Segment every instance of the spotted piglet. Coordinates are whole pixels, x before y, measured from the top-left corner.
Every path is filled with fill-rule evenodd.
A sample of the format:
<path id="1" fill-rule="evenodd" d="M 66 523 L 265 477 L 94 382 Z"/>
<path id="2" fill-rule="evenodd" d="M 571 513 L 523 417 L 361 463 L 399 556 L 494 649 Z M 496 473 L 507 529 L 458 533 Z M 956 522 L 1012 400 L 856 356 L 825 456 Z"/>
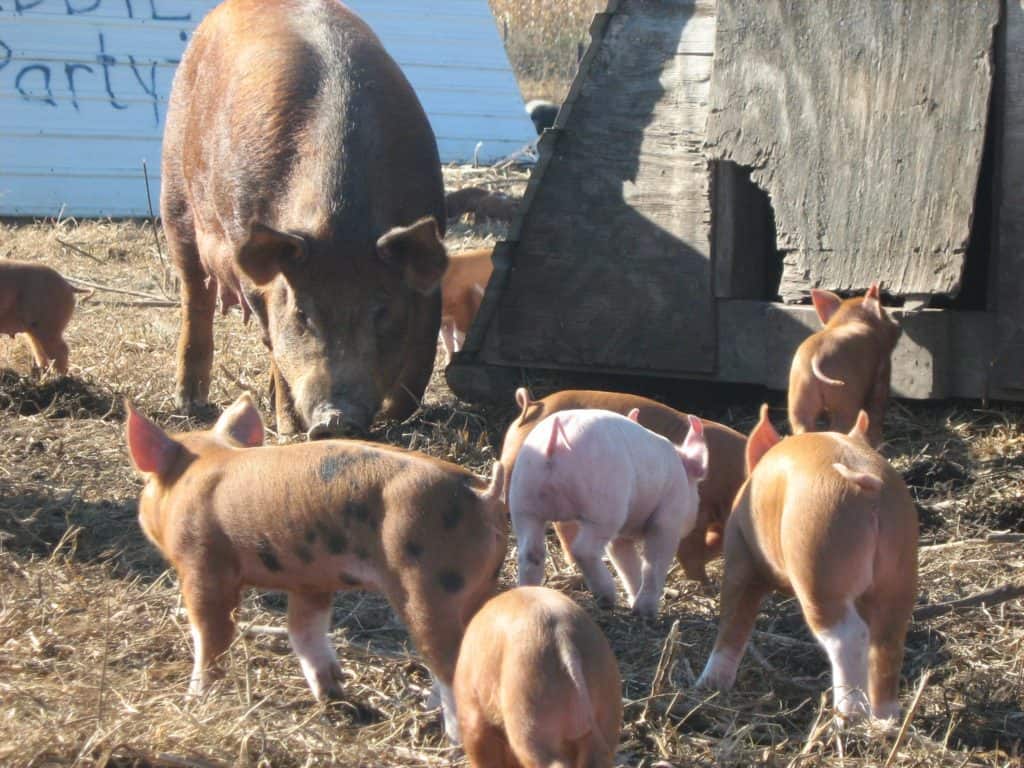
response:
<path id="1" fill-rule="evenodd" d="M 235 629 L 232 616 L 244 587 L 252 586 L 288 592 L 288 634 L 314 696 L 322 700 L 340 695 L 341 669 L 328 638 L 333 592 L 358 588 L 382 592 L 407 627 L 439 686 L 448 735 L 458 739 L 451 685 L 463 630 L 475 612 L 494 591 L 508 538 L 502 498 L 503 470 L 497 464 L 490 485 L 485 488 L 468 470 L 418 453 L 358 441 L 338 440 L 261 447 L 264 426 L 250 399 L 245 394 L 207 431 L 170 436 L 128 405 L 127 440 L 133 463 L 147 478 L 140 502 L 140 526 L 178 572 L 196 649 L 191 692 L 202 692 L 218 672 L 217 661 L 230 645 Z"/>
<path id="2" fill-rule="evenodd" d="M 657 612 L 667 572 L 682 537 L 694 527 L 699 502 L 697 485 L 707 472 L 707 448 L 700 419 L 689 415 L 690 430 L 679 446 L 639 425 L 636 408 L 627 417 L 603 409 L 565 410 L 547 417 L 529 433 L 518 455 L 510 487 L 510 512 L 518 543 L 519 585 L 538 585 L 542 582 L 546 555 L 545 532 L 546 522 L 574 521 L 579 529 L 569 549 L 583 572 L 589 588 L 604 605 L 615 604 L 616 584 L 600 559 L 605 548 L 624 583 L 633 611 L 648 617 Z M 636 542 L 643 540 L 643 556 L 637 555 Z"/>

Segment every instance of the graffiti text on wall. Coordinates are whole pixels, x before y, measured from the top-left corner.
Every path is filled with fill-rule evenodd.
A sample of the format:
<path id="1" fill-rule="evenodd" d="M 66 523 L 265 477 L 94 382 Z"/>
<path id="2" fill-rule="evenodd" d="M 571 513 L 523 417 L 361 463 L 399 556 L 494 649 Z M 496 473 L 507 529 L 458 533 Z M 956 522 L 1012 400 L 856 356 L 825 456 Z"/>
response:
<path id="1" fill-rule="evenodd" d="M 55 60 L 53 54 L 34 56 L 30 51 L 16 56 L 17 39 L 9 37 L 19 29 L 17 25 L 8 24 L 0 28 L 0 90 L 15 94 L 19 100 L 37 105 L 44 109 L 65 107 L 81 112 L 84 92 L 94 93 L 93 99 L 114 110 L 128 109 L 127 100 L 144 101 L 151 106 L 154 122 L 159 125 L 161 118 L 161 104 L 170 86 L 171 76 L 189 33 L 173 24 L 156 27 L 171 37 L 160 49 L 178 52 L 171 56 L 156 56 L 114 49 L 110 41 L 110 34 L 100 27 L 90 27 L 86 33 L 95 40 L 92 54 L 70 53 L 65 61 Z M 0 13 L 28 17 L 37 14 L 92 17 L 98 21 L 108 19 L 171 22 L 192 22 L 192 10 L 179 7 L 185 4 L 168 0 L 15 0 L 15 2 L 0 2 Z M 126 39 L 121 21 L 120 40 Z"/>

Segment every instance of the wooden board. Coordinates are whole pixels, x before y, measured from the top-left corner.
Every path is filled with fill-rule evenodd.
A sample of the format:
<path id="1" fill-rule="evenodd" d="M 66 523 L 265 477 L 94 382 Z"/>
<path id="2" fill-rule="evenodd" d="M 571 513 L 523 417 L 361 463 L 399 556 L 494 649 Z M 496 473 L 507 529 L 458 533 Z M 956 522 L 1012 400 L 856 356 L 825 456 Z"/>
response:
<path id="1" fill-rule="evenodd" d="M 982 398 L 988 391 L 988 363 L 992 357 L 995 318 L 992 313 L 925 310 L 913 312 L 890 308 L 891 315 L 901 325 L 903 332 L 893 356 L 892 391 L 895 396 L 914 399 L 963 398 Z M 785 392 L 793 353 L 807 336 L 821 327 L 812 307 L 746 300 L 721 300 L 715 305 L 719 330 L 718 371 L 710 378 L 717 381 L 760 385 Z M 464 399 L 509 402 L 515 387 L 525 383 L 520 368 L 486 364 L 458 355 L 447 371 L 447 379 L 453 390 Z M 619 374 L 628 372 L 613 368 L 591 368 L 593 374 Z M 1017 390 L 1008 394 L 1011 399 L 1024 399 L 1024 392 Z M 537 365 L 530 368 L 565 369 L 558 365 Z M 686 378 L 700 378 L 700 374 L 688 374 Z"/>
<path id="2" fill-rule="evenodd" d="M 844 0 L 720 0 L 707 141 L 709 156 L 752 168 L 752 178 L 771 198 L 777 226 L 777 247 L 784 255 L 780 294 L 786 302 L 805 298 L 811 286 L 842 290 L 862 289 L 877 278 L 894 295 L 955 294 L 959 285 L 981 160 L 991 86 L 993 29 L 999 18 L 999 0 L 863 0 L 855 3 Z"/>
<path id="3" fill-rule="evenodd" d="M 493 279 L 480 317 L 487 325 L 480 356 L 487 362 L 658 372 L 711 371 L 716 347 L 709 253 L 710 229 L 708 172 L 702 149 L 714 35 L 714 3 L 709 0 L 622 0 L 594 23 L 594 38 L 555 129 L 541 140 L 542 160 L 528 191 L 523 217 L 510 234 L 509 270 Z M 474 351 L 476 334 L 471 334 L 466 351 Z"/>
<path id="4" fill-rule="evenodd" d="M 1020 0 L 1007 0 L 999 48 L 999 89 L 995 113 L 1001 124 L 1001 134 L 997 146 L 998 181 L 997 242 L 991 290 L 994 294 L 997 317 L 997 347 L 992 368 L 992 396 L 1024 398 L 1024 183 L 1024 46 L 1024 6 Z"/>

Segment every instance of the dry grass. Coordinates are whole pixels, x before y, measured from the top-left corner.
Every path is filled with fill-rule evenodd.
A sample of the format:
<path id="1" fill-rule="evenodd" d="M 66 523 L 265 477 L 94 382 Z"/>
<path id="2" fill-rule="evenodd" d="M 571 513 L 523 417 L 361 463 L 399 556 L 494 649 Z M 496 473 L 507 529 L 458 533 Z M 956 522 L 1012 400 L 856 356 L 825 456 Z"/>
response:
<path id="1" fill-rule="evenodd" d="M 355 592 L 336 599 L 334 636 L 347 676 L 346 701 L 326 707 L 313 702 L 286 639 L 260 630 L 241 635 L 231 651 L 227 677 L 200 701 L 184 696 L 192 657 L 175 581 L 137 527 L 134 508 L 140 487 L 123 448 L 120 397 L 127 394 L 168 427 L 193 426 L 172 413 L 173 350 L 178 322 L 175 307 L 124 304 L 146 299 L 101 292 L 80 306 L 70 328 L 71 377 L 32 379 L 23 341 L 0 339 L 0 628 L 0 763 L 7 765 L 462 765 L 464 760 L 444 739 L 436 712 L 424 710 L 426 671 L 382 598 Z M 821 697 L 829 681 L 826 660 L 806 630 L 793 600 L 774 598 L 765 608 L 733 694 L 707 697 L 691 689 L 714 638 L 720 565 L 712 567 L 712 586 L 693 585 L 673 571 L 666 608 L 656 622 L 640 623 L 622 608 L 601 612 L 552 546 L 549 583 L 567 590 L 596 617 L 617 653 L 624 680 L 625 719 L 617 764 L 823 766 L 884 764 L 894 737 L 857 728 L 839 736 L 822 724 Z M 1024 436 L 1021 407 L 980 408 L 972 404 L 899 404 L 890 410 L 888 454 L 907 478 L 922 513 L 921 602 L 945 601 L 1023 578 L 1024 556 L 1020 544 L 935 545 L 1005 529 L 1024 530 Z M 1024 605 L 1020 600 L 912 625 L 904 667 L 903 703 L 906 708 L 922 676 L 930 675 L 893 766 L 1019 765 L 1024 735 Z M 0 226 L 0 256 L 45 261 L 72 275 L 154 296 L 173 291 L 145 224 L 44 222 Z M 493 460 L 513 407 L 466 404 L 453 397 L 437 374 L 421 411 L 409 422 L 375 424 L 374 438 L 426 451 L 484 472 Z M 245 389 L 255 392 L 266 414 L 267 360 L 256 333 L 234 313 L 217 319 L 214 401 L 224 406 Z M 749 393 L 668 386 L 669 399 L 744 429 L 754 422 L 758 398 Z M 238 617 L 242 626 L 283 626 L 283 598 L 263 593 L 248 595 Z M 454 168 L 445 170 L 450 187 L 474 184 L 520 193 L 523 176 Z M 456 249 L 492 242 L 503 233 L 456 224 L 448 236 Z M 539 395 L 571 380 L 533 375 L 531 383 Z M 510 556 L 503 580 L 514 578 Z"/>
<path id="2" fill-rule="evenodd" d="M 606 0 L 490 0 L 490 6 L 505 37 L 506 50 L 525 100 L 541 98 L 560 103 L 565 96 L 576 70 L 578 48 L 589 44 L 589 27 L 594 14 L 606 8 Z"/>

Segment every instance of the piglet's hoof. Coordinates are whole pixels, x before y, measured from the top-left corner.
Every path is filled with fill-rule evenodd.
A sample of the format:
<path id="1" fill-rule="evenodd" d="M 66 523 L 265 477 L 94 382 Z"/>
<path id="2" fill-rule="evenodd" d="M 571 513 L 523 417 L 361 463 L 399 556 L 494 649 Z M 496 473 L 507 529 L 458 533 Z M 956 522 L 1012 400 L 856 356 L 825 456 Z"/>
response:
<path id="1" fill-rule="evenodd" d="M 658 612 L 658 606 L 657 601 L 652 602 L 646 601 L 642 602 L 638 600 L 631 609 L 633 614 L 642 619 L 649 621 L 656 619 Z"/>
<path id="2" fill-rule="evenodd" d="M 207 417 L 213 415 L 214 409 L 212 405 L 204 398 L 193 396 L 179 392 L 175 397 L 175 406 L 178 413 L 188 417 Z"/>

